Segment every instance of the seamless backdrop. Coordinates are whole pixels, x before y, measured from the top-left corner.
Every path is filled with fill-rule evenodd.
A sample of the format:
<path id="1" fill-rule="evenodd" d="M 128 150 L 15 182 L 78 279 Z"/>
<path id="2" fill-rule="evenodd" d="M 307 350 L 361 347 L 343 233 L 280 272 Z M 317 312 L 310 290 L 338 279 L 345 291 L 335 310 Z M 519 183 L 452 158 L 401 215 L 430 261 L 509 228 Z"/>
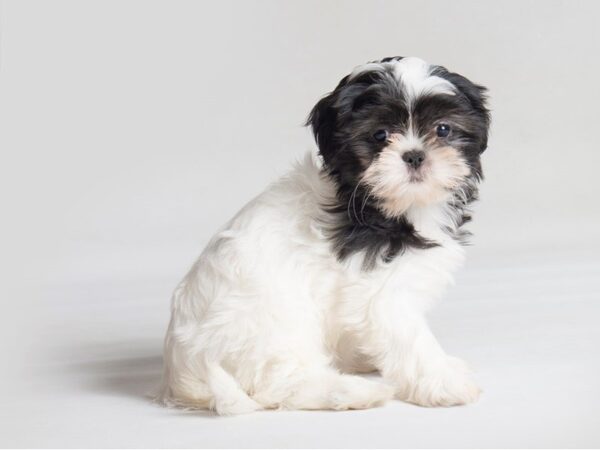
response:
<path id="1" fill-rule="evenodd" d="M 265 446 L 398 447 L 599 446 L 600 388 L 600 334 L 596 324 L 600 308 L 600 189 L 599 106 L 600 2 L 591 1 L 306 1 L 85 1 L 3 1 L 0 5 L 0 174 L 2 272 L 0 446 Z M 392 55 L 417 56 L 459 72 L 489 88 L 493 122 L 490 143 L 483 159 L 486 178 L 471 229 L 475 234 L 465 270 L 431 319 L 443 345 L 476 366 L 485 393 L 479 403 L 465 408 L 429 410 L 395 402 L 379 410 L 344 413 L 264 413 L 234 419 L 214 419 L 205 414 L 166 410 L 150 403 L 145 395 L 159 381 L 161 341 L 167 322 L 170 293 L 217 227 L 315 145 L 302 123 L 313 104 L 357 64 Z"/>

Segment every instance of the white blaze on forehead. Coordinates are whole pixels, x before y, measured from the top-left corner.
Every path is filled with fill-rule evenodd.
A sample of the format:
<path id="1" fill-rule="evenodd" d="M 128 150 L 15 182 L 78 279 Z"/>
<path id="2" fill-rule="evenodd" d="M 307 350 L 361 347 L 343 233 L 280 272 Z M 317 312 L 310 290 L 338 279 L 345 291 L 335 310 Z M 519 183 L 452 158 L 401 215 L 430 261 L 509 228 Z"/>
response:
<path id="1" fill-rule="evenodd" d="M 409 150 L 421 149 L 425 146 L 422 140 L 410 126 L 406 134 L 395 133 L 390 136 L 392 142 L 391 146 L 399 151 L 403 152 Z"/>
<path id="2" fill-rule="evenodd" d="M 352 79 L 363 73 L 371 71 L 381 72 L 390 67 L 396 80 L 402 87 L 407 96 L 407 99 L 409 103 L 421 95 L 432 94 L 440 94 L 455 95 L 455 86 L 450 82 L 438 76 L 431 75 L 433 67 L 423 60 L 416 57 L 406 57 L 400 60 L 394 60 L 383 63 L 377 62 L 372 62 L 355 67 L 348 78 Z"/>
<path id="3" fill-rule="evenodd" d="M 455 95 L 455 86 L 448 81 L 438 76 L 431 75 L 432 67 L 422 59 L 414 57 L 406 57 L 399 61 L 392 61 L 395 78 L 402 84 L 410 102 L 421 95 L 428 94 L 444 94 Z"/>

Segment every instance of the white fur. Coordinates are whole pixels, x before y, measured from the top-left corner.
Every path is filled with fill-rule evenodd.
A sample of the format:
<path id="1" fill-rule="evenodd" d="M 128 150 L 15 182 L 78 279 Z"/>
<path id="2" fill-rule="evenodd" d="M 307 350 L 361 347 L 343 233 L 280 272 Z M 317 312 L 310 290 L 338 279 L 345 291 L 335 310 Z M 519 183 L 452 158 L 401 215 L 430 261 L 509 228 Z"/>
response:
<path id="1" fill-rule="evenodd" d="M 428 155 L 420 170 L 421 182 L 416 183 L 411 180 L 411 173 L 407 166 L 402 159 L 402 154 L 410 150 L 423 148 L 423 143 L 413 130 L 409 129 L 407 135 L 397 134 L 391 134 L 390 143 L 380 153 L 378 157 L 367 169 L 362 176 L 361 183 L 369 189 L 370 194 L 374 194 L 379 199 L 379 206 L 388 217 L 397 217 L 405 213 L 411 208 L 434 204 L 442 205 L 453 196 L 455 191 L 465 182 L 465 176 L 469 174 L 469 169 L 465 161 L 456 150 L 448 146 L 435 147 L 428 150 Z"/>
<path id="2" fill-rule="evenodd" d="M 308 157 L 287 175 L 245 206 L 211 241 L 175 292 L 172 303 L 172 316 L 165 342 L 165 372 L 161 398 L 166 403 L 199 408 L 211 408 L 220 414 L 239 414 L 266 408 L 312 409 L 358 409 L 380 405 L 393 396 L 424 406 L 465 404 L 477 398 L 479 391 L 469 378 L 464 363 L 445 354 L 427 326 L 424 315 L 452 279 L 451 273 L 463 262 L 463 250 L 442 229 L 453 220 L 441 202 L 422 207 L 413 206 L 406 212 L 422 236 L 438 241 L 441 246 L 426 250 L 410 250 L 387 264 L 382 264 L 370 271 L 361 271 L 361 254 L 343 263 L 338 262 L 325 235 L 328 218 L 321 206 L 334 198 L 334 188 L 330 180 L 322 175 L 317 162 Z M 377 369 L 382 373 L 384 384 L 357 375 L 341 373 L 340 369 L 362 372 Z"/>
<path id="3" fill-rule="evenodd" d="M 402 83 L 404 90 L 408 95 L 409 102 L 425 94 L 438 94 L 455 95 L 455 88 L 453 84 L 446 80 L 440 77 L 431 75 L 431 71 L 432 67 L 422 59 L 414 57 L 406 57 L 399 61 L 394 61 L 393 64 L 394 73 L 398 81 Z"/>
<path id="4" fill-rule="evenodd" d="M 391 67 L 397 81 L 402 84 L 403 90 L 407 95 L 407 99 L 409 103 L 413 101 L 421 95 L 430 94 L 438 94 L 455 95 L 455 86 L 448 81 L 442 78 L 431 74 L 432 66 L 422 59 L 415 57 L 405 57 L 400 60 L 395 60 L 383 63 L 379 62 L 372 62 L 360 65 L 354 68 L 350 75 L 350 79 L 354 78 L 363 73 L 369 71 L 382 71 L 387 67 Z"/>

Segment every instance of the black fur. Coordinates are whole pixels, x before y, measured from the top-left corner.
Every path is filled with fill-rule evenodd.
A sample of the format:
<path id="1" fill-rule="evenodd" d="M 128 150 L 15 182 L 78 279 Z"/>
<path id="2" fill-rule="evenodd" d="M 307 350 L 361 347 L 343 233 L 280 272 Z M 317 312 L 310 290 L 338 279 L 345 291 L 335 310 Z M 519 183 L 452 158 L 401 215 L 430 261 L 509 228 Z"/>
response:
<path id="1" fill-rule="evenodd" d="M 426 249 L 437 245 L 420 236 L 406 217 L 390 218 L 384 215 L 377 206 L 377 199 L 371 198 L 357 181 L 386 144 L 373 139 L 373 132 L 383 128 L 399 134 L 406 130 L 408 116 L 412 115 L 423 131 L 433 122 L 441 117 L 450 118 L 453 124 L 452 145 L 462 152 L 471 169 L 470 181 L 455 196 L 451 206 L 457 213 L 458 222 L 456 229 L 447 231 L 463 243 L 468 235 L 459 228 L 471 218 L 466 208 L 477 196 L 476 182 L 483 176 L 479 157 L 487 146 L 489 114 L 485 106 L 485 89 L 461 76 L 436 65 L 433 74 L 446 79 L 456 86 L 458 96 L 425 96 L 418 99 L 408 112 L 405 96 L 390 68 L 363 72 L 353 78 L 347 76 L 341 80 L 336 89 L 318 102 L 309 115 L 307 125 L 311 126 L 328 174 L 336 183 L 337 196 L 335 205 L 323 205 L 333 216 L 330 238 L 340 261 L 359 251 L 365 251 L 364 269 L 372 268 L 379 259 L 388 262 L 408 248 Z M 381 59 L 385 63 L 402 57 Z"/>
<path id="2" fill-rule="evenodd" d="M 334 249 L 339 259 L 342 260 L 356 252 L 361 251 L 365 252 L 363 267 L 367 269 L 373 268 L 380 257 L 386 263 L 409 248 L 427 249 L 438 245 L 423 238 L 417 234 L 412 224 L 404 217 L 393 219 L 385 217 L 375 205 L 373 201 L 367 198 L 367 194 L 359 187 L 354 194 L 350 193 L 345 189 L 338 189 L 338 204 L 325 206 L 327 211 L 331 213 L 335 221 L 329 230 Z"/>

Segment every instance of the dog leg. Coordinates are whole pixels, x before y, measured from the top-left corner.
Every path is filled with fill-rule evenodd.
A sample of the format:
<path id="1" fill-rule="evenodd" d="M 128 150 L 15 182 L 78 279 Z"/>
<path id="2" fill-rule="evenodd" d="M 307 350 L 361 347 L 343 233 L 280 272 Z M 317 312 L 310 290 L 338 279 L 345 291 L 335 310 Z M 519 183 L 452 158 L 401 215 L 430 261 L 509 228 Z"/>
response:
<path id="1" fill-rule="evenodd" d="M 265 389 L 256 393 L 253 397 L 257 402 L 268 408 L 316 410 L 334 410 L 365 409 L 380 406 L 393 397 L 394 393 L 393 388 L 383 383 L 370 380 L 358 376 L 341 374 L 331 367 L 319 367 L 310 369 L 296 369 L 293 374 L 276 380 L 271 376 L 265 385 Z"/>
<path id="2" fill-rule="evenodd" d="M 480 390 L 470 378 L 468 368 L 464 362 L 445 353 L 430 330 L 422 314 L 403 308 L 395 310 L 393 314 L 379 315 L 374 318 L 371 350 L 375 357 L 376 364 L 385 379 L 396 387 L 396 396 L 400 399 L 424 406 L 449 406 L 467 404 L 477 400 Z"/>

